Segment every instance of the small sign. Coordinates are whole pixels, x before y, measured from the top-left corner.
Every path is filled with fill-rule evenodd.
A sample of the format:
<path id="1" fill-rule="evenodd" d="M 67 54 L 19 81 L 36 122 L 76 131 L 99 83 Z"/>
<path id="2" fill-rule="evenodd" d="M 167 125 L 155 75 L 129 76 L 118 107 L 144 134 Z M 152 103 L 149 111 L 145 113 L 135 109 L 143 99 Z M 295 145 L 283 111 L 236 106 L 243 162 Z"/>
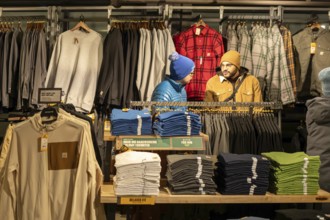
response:
<path id="1" fill-rule="evenodd" d="M 124 196 L 122 197 L 118 197 L 118 204 L 123 205 L 154 205 L 155 203 L 155 197 L 147 196 Z"/>
<path id="2" fill-rule="evenodd" d="M 38 103 L 43 104 L 61 103 L 62 88 L 39 88 L 38 101 Z"/>
<path id="3" fill-rule="evenodd" d="M 122 145 L 124 145 L 128 147 L 133 149 L 136 148 L 169 148 L 170 146 L 170 138 L 167 137 L 163 138 L 159 138 L 153 137 L 147 138 L 147 137 L 145 138 L 122 138 Z"/>
<path id="4" fill-rule="evenodd" d="M 136 149 L 155 150 L 204 150 L 204 142 L 203 137 L 199 136 L 183 136 L 165 137 L 153 136 L 119 136 L 117 139 L 117 149 L 124 145 L 132 150 Z"/>

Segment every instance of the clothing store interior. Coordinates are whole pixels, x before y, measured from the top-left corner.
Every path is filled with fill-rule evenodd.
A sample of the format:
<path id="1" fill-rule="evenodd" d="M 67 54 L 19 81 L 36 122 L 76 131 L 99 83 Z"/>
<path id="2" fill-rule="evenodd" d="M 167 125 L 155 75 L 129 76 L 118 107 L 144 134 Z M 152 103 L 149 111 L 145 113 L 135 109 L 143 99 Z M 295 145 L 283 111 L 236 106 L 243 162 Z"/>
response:
<path id="1" fill-rule="evenodd" d="M 272 220 L 325 220 L 330 218 L 330 0 L 251 1 L 237 0 L 144 1 L 134 0 L 54 1 L 0 0 L 0 215 L 0 219 L 17 220 L 67 220 L 71 219 L 102 220 L 144 220 L 148 219 L 203 220 L 241 219 Z"/>

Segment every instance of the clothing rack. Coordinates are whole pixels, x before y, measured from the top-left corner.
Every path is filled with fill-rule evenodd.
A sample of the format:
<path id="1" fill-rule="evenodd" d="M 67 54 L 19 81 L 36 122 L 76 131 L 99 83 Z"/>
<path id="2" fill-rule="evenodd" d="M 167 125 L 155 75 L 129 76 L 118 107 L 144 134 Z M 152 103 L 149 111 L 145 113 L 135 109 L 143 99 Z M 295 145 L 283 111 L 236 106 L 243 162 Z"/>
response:
<path id="1" fill-rule="evenodd" d="M 43 21 L 47 22 L 48 20 L 49 19 L 45 16 L 1 16 L 0 18 L 0 22 L 9 22 L 26 21 Z"/>
<path id="2" fill-rule="evenodd" d="M 130 104 L 130 108 L 135 107 L 146 107 L 150 109 L 154 106 L 170 106 L 191 107 L 205 107 L 210 108 L 215 107 L 213 108 L 222 107 L 242 107 L 249 108 L 249 112 L 251 113 L 253 112 L 253 108 L 269 108 L 269 109 L 277 111 L 278 115 L 278 125 L 281 130 L 281 111 L 283 108 L 282 104 L 279 102 L 166 102 L 144 101 L 131 101 Z"/>

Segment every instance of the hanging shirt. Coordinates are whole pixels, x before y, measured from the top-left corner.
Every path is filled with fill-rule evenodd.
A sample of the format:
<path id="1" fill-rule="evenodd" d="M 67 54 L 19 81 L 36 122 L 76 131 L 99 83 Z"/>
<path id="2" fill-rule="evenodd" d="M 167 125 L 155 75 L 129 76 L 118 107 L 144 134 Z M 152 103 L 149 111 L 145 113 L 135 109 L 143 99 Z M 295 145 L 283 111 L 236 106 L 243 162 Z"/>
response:
<path id="1" fill-rule="evenodd" d="M 224 52 L 224 49 L 222 35 L 215 30 L 211 28 L 207 25 L 204 26 L 206 27 L 193 25 L 192 27 L 188 29 L 181 33 L 178 40 L 177 49 L 179 54 L 186 56 L 194 61 L 195 65 L 195 72 L 194 76 L 190 82 L 186 87 L 187 94 L 188 100 L 194 100 L 199 101 L 204 100 L 206 83 L 210 78 L 216 74 L 216 67 L 220 64 L 220 60 Z"/>
<path id="2" fill-rule="evenodd" d="M 322 90 L 320 82 L 318 79 L 318 73 L 323 69 L 330 66 L 330 58 L 329 60 L 330 52 L 330 31 L 320 28 L 317 32 L 313 32 L 311 28 L 308 27 L 293 36 L 293 42 L 299 54 L 299 58 L 301 69 L 300 76 L 296 76 L 300 79 L 297 83 L 297 92 L 299 97 L 299 93 L 304 92 L 303 87 L 309 77 L 311 80 L 309 90 L 310 95 L 315 96 L 319 96 L 322 94 Z M 311 43 L 316 43 L 315 54 L 311 54 Z"/>
<path id="3" fill-rule="evenodd" d="M 50 62 L 45 83 L 48 88 L 62 88 L 62 101 L 65 103 L 72 103 L 78 111 L 90 112 L 93 105 L 99 72 L 103 56 L 102 53 L 103 44 L 101 35 L 92 30 L 88 33 L 77 30 L 73 31 L 69 30 L 60 35 L 55 45 Z"/>

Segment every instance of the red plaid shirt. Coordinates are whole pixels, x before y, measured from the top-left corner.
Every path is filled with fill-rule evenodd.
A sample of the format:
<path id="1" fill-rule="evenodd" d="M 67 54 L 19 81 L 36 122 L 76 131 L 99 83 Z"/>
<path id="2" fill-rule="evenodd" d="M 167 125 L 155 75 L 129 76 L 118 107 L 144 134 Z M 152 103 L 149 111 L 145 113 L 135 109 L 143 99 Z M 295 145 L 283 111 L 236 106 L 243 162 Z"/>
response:
<path id="1" fill-rule="evenodd" d="M 177 52 L 191 59 L 195 62 L 195 73 L 190 83 L 186 85 L 187 96 L 188 100 L 193 101 L 200 101 L 204 100 L 206 84 L 209 79 L 216 74 L 216 68 L 219 64 L 222 56 L 224 52 L 223 40 L 221 34 L 212 28 L 207 25 L 205 27 L 201 26 L 197 27 L 194 25 L 180 34 L 176 44 Z"/>

